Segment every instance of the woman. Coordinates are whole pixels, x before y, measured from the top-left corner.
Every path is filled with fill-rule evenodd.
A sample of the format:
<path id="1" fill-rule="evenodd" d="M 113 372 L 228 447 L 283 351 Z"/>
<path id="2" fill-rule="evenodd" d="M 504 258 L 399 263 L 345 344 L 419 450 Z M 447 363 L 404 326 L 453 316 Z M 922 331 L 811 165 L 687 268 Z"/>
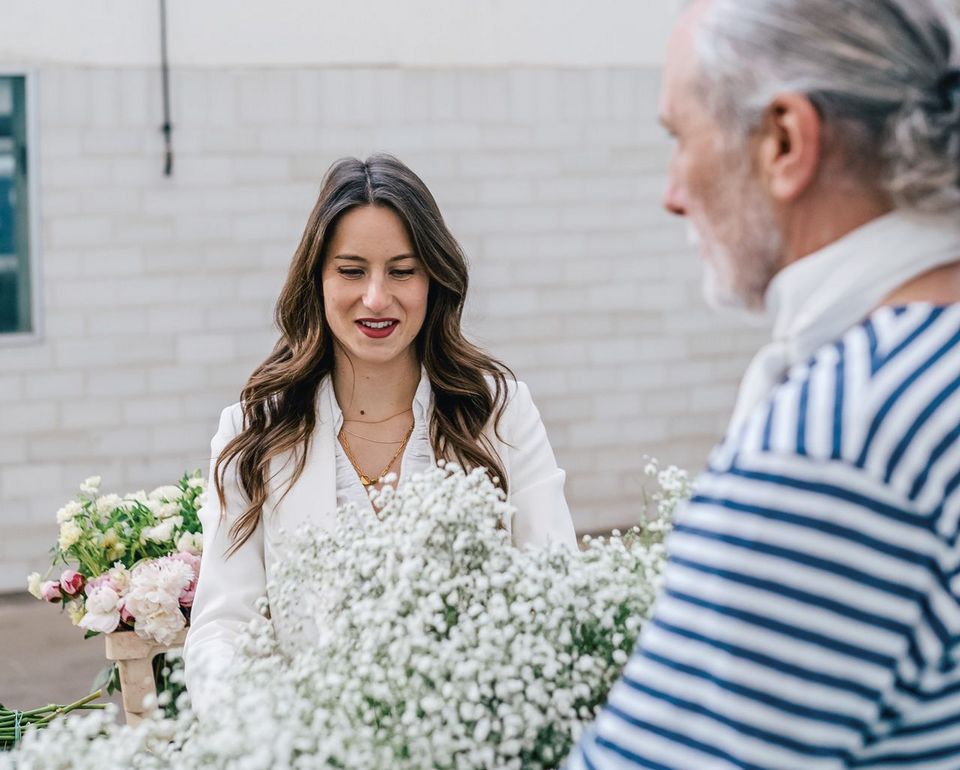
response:
<path id="1" fill-rule="evenodd" d="M 517 545 L 555 540 L 576 547 L 575 534 L 563 493 L 564 472 L 557 467 L 546 433 L 526 386 L 508 377 L 508 369 L 465 340 L 459 328 L 468 281 L 464 255 L 445 225 L 435 201 L 421 179 L 395 158 L 378 154 L 364 162 L 345 158 L 328 170 L 275 310 L 281 337 L 270 356 L 252 374 L 238 403 L 224 410 L 211 445 L 213 461 L 208 504 L 201 511 L 204 539 L 201 573 L 184 654 L 189 690 L 201 711 L 217 672 L 229 663 L 237 634 L 254 618 L 277 552 L 281 528 L 288 533 L 305 521 L 331 527 L 340 505 L 370 506 L 368 491 L 389 473 L 398 473 L 401 481 L 443 459 L 487 468 L 518 512 L 506 523 Z"/>

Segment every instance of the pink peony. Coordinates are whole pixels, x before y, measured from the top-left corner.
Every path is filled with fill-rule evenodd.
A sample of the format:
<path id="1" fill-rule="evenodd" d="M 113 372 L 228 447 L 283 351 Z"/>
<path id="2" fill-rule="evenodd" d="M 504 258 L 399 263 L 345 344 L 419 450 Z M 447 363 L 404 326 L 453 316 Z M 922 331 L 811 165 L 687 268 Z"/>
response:
<path id="1" fill-rule="evenodd" d="M 135 618 L 131 612 L 127 608 L 125 600 L 121 599 L 118 606 L 119 608 L 120 618 L 122 622 L 132 627 L 135 625 Z"/>
<path id="2" fill-rule="evenodd" d="M 114 586 L 109 573 L 105 573 L 90 579 L 86 584 L 86 593 L 89 595 L 94 589 L 99 587 L 102 585 L 106 585 L 116 590 L 116 587 Z"/>
<path id="3" fill-rule="evenodd" d="M 193 576 L 189 584 L 184 588 L 179 597 L 179 604 L 183 607 L 187 608 L 191 607 L 194 600 L 201 561 L 199 557 L 194 554 L 187 552 L 178 552 L 170 556 L 169 559 L 180 561 L 188 565 L 192 571 Z"/>
<path id="4" fill-rule="evenodd" d="M 125 604 L 136 619 L 135 631 L 142 639 L 152 639 L 163 644 L 170 644 L 185 625 L 185 619 L 180 603 L 180 598 L 196 578 L 193 566 L 183 559 L 171 556 L 139 563 L 131 572 L 129 589 L 125 596 Z"/>
<path id="5" fill-rule="evenodd" d="M 59 581 L 47 581 L 42 584 L 40 590 L 41 598 L 46 601 L 52 603 L 60 602 L 62 598 L 61 591 L 61 586 Z"/>
<path id="6" fill-rule="evenodd" d="M 73 570 L 65 570 L 62 574 L 60 580 L 60 586 L 65 594 L 72 597 L 78 595 L 83 589 L 85 581 L 81 574 Z"/>

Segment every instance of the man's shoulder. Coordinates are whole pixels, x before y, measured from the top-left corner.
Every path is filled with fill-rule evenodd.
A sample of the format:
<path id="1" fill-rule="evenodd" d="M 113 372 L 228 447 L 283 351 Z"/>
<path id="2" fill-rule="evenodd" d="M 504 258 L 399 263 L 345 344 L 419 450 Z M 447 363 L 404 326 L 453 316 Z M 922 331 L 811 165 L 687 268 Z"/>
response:
<path id="1" fill-rule="evenodd" d="M 931 479 L 942 479 L 949 467 L 937 464 L 960 449 L 960 304 L 943 307 L 916 304 L 896 308 L 882 307 L 835 342 L 821 347 L 808 361 L 794 367 L 762 406 L 756 409 L 741 434 L 731 438 L 726 454 L 744 451 L 787 454 L 847 463 L 896 488 L 911 501 L 943 496 L 943 484 L 931 488 Z"/>

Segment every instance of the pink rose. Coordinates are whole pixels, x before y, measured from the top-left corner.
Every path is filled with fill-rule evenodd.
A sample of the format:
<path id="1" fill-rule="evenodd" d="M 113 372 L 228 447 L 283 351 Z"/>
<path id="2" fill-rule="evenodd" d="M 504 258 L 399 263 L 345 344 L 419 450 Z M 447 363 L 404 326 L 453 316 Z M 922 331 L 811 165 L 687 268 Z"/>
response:
<path id="1" fill-rule="evenodd" d="M 60 580 L 60 585 L 64 593 L 70 596 L 75 596 L 81 592 L 85 583 L 83 576 L 79 573 L 73 570 L 65 570 L 62 574 Z"/>
<path id="2" fill-rule="evenodd" d="M 170 556 L 169 559 L 180 561 L 188 565 L 191 569 L 193 573 L 193 578 L 187 586 L 182 591 L 179 598 L 179 604 L 183 607 L 187 608 L 191 607 L 194 600 L 201 562 L 200 557 L 188 552 L 178 552 Z"/>
<path id="3" fill-rule="evenodd" d="M 45 581 L 40 588 L 41 597 L 46 601 L 52 603 L 60 602 L 62 600 L 60 581 Z"/>

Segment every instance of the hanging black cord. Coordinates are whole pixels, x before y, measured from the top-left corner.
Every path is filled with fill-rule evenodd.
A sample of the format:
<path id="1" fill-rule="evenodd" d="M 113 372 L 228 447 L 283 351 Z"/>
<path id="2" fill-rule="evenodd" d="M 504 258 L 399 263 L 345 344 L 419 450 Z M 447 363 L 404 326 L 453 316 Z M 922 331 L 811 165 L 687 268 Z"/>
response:
<path id="1" fill-rule="evenodd" d="M 169 83 L 169 71 L 167 55 L 166 16 L 166 0 L 160 0 L 161 44 L 161 65 L 163 108 L 164 121 L 161 128 L 163 132 L 165 141 L 165 158 L 164 173 L 167 177 L 172 175 L 173 164 L 172 127 L 170 112 Z"/>

